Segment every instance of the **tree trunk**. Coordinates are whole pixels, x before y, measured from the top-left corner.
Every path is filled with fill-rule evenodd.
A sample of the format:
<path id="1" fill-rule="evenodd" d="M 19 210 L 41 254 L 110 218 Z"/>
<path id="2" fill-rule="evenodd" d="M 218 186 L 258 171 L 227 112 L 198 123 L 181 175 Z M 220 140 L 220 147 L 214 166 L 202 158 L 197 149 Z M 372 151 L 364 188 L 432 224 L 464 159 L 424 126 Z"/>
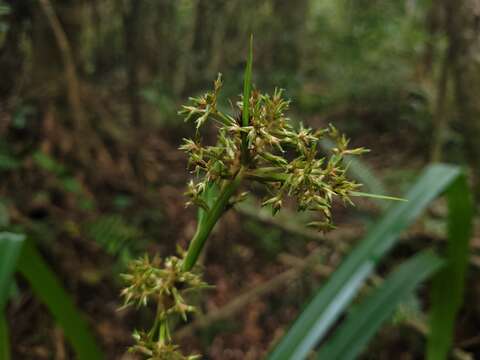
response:
<path id="1" fill-rule="evenodd" d="M 130 106 L 130 112 L 131 124 L 136 127 L 140 127 L 142 122 L 141 113 L 141 106 L 139 96 L 139 80 L 138 76 L 139 56 L 139 24 L 142 1 L 140 0 L 132 0 L 127 2 L 123 17 L 124 33 L 124 39 L 127 74 L 127 90 Z"/>
<path id="2" fill-rule="evenodd" d="M 56 45 L 60 53 L 60 56 L 64 70 L 65 83 L 67 91 L 67 96 L 72 113 L 76 130 L 84 129 L 86 126 L 88 129 L 88 121 L 81 100 L 81 93 L 76 68 L 74 51 L 71 45 L 66 32 L 50 1 L 48 0 L 39 0 L 40 5 L 43 12 L 48 21 L 48 25 L 53 33 Z M 47 62 L 45 66 L 51 70 L 51 63 Z M 78 31 L 74 34 L 78 37 Z M 68 13 L 68 11 L 64 11 L 63 13 Z M 71 22 L 67 22 L 67 24 L 71 24 Z"/>
<path id="3" fill-rule="evenodd" d="M 212 60 L 213 41 L 222 17 L 225 16 L 225 2 L 220 0 L 198 0 L 195 12 L 195 16 L 194 35 L 192 47 L 193 63 L 190 71 L 189 82 L 195 81 L 192 91 L 201 88 L 211 81 L 213 74 L 209 74 L 209 65 Z"/>
<path id="4" fill-rule="evenodd" d="M 477 200 L 480 200 L 480 100 L 478 96 L 480 92 L 480 64 L 478 59 L 480 42 L 480 0 L 444 0 L 446 9 L 446 26 L 452 53 L 452 68 L 456 102 L 464 136 L 465 149 L 474 177 L 474 192 Z"/>
<path id="5" fill-rule="evenodd" d="M 447 100 L 450 69 L 450 64 L 451 52 L 449 48 L 445 53 L 438 82 L 433 118 L 432 120 L 433 124 L 433 135 L 431 149 L 431 156 L 430 158 L 432 162 L 440 162 L 442 159 L 443 147 L 446 133 L 448 126 Z"/>
<path id="6" fill-rule="evenodd" d="M 0 72 L 2 75 L 2 80 L 0 83 L 0 100 L 6 100 L 13 93 L 17 83 L 21 77 L 25 56 L 22 51 L 21 46 L 21 40 L 25 27 L 25 22 L 31 17 L 31 13 L 28 2 L 13 1 L 9 0 L 10 13 L 6 18 L 8 25 L 8 30 L 0 50 Z"/>
<path id="7" fill-rule="evenodd" d="M 302 46 L 306 31 L 305 30 L 306 19 L 309 6 L 308 1 L 304 0 L 296 0 L 295 2 L 283 1 L 273 1 L 273 14 L 275 30 L 272 36 L 273 44 L 272 53 L 275 59 L 275 66 L 286 72 L 294 72 L 299 69 L 302 57 L 303 50 Z"/>

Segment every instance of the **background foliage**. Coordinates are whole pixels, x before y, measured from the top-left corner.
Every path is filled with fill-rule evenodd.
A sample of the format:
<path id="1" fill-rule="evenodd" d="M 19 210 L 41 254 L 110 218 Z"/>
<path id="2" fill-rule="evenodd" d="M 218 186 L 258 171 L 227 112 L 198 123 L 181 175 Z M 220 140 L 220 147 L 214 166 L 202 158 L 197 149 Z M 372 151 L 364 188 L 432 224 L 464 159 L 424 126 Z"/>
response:
<path id="1" fill-rule="evenodd" d="M 80 314 L 108 359 L 130 358 L 124 351 L 131 343 L 131 330 L 147 325 L 153 310 L 119 311 L 121 282 L 118 275 L 131 259 L 145 253 L 169 256 L 179 243 L 185 249 L 195 230 L 195 214 L 185 207 L 186 157 L 177 149 L 184 137 L 191 137 L 194 131 L 176 112 L 189 96 L 201 95 L 221 71 L 224 78 L 224 97 L 234 98 L 241 93 L 249 35 L 255 33 L 253 84 L 269 92 L 279 85 L 292 100 L 292 119 L 317 128 L 332 123 L 350 136 L 354 145 L 371 148 L 363 163 L 351 163 L 351 174 L 371 192 L 395 195 L 403 194 L 429 162 L 444 161 L 464 167 L 478 204 L 480 157 L 480 105 L 476 97 L 480 90 L 477 40 L 478 0 L 447 1 L 294 0 L 106 0 L 102 1 L 4 0 L 0 2 L 0 204 L 0 229 L 5 232 L 26 235 L 54 282 L 68 295 L 67 304 Z M 217 228 L 205 253 L 206 278 L 217 286 L 198 301 L 203 312 L 175 333 L 183 347 L 213 359 L 260 359 L 270 352 L 303 306 L 386 207 L 385 203 L 359 198 L 353 211 L 336 204 L 333 209 L 339 228 L 324 236 L 302 226 L 309 221 L 288 205 L 274 219 L 258 208 L 254 198 L 227 214 Z M 74 359 L 71 335 L 45 311 L 48 306 L 28 279 L 17 273 L 9 287 L 4 321 L 0 317 L 0 333 L 8 327 L 13 359 Z M 362 354 L 365 358 L 420 357 L 424 353 L 429 282 L 425 283 L 399 307 Z M 443 200 L 436 200 L 401 238 L 399 242 L 361 289 L 359 297 L 404 260 L 428 248 L 442 248 L 447 226 L 447 206 Z M 464 300 L 453 335 L 454 356 L 479 357 L 480 289 L 475 281 L 480 266 L 478 232 L 474 226 L 470 243 Z M 211 141 L 216 130 L 207 127 L 204 141 Z M 5 295 L 3 278 L 0 273 L 0 298 Z M 255 188 L 251 191 L 260 197 L 265 194 Z"/>

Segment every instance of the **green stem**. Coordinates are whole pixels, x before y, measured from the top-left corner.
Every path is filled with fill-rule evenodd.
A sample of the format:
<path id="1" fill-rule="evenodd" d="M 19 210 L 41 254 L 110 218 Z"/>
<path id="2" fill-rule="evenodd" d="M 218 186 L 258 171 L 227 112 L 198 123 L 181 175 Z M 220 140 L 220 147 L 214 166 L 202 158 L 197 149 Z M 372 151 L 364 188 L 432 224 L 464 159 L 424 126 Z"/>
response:
<path id="1" fill-rule="evenodd" d="M 253 171 L 248 171 L 250 172 L 246 173 L 246 177 L 250 179 L 262 182 L 283 182 L 288 179 L 288 174 L 282 173 L 278 173 L 267 171 L 263 171 L 263 169 L 258 169 Z"/>
<path id="2" fill-rule="evenodd" d="M 161 340 L 161 335 L 159 327 L 161 320 L 161 319 L 160 315 L 163 307 L 160 301 L 160 299 L 157 304 L 156 314 L 153 326 L 152 327 L 148 334 L 149 338 L 153 340 L 154 336 L 155 338 L 156 333 L 158 333 L 158 339 Z"/>
<path id="3" fill-rule="evenodd" d="M 224 212 L 229 200 L 241 183 L 244 175 L 244 170 L 242 167 L 235 176 L 234 179 L 226 183 L 223 187 L 218 197 L 212 207 L 205 215 L 206 218 L 197 226 L 197 230 L 191 241 L 185 258 L 182 265 L 182 270 L 187 271 L 191 270 L 195 264 L 205 243 L 213 228 Z"/>

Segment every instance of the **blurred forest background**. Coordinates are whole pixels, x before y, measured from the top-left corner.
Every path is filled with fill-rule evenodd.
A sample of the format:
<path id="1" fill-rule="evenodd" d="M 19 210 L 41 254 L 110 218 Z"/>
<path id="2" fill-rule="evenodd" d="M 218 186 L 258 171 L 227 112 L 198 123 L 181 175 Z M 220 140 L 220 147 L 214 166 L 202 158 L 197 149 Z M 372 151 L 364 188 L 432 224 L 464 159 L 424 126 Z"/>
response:
<path id="1" fill-rule="evenodd" d="M 178 149 L 182 138 L 191 136 L 195 129 L 176 114 L 181 104 L 210 87 L 218 72 L 224 74 L 224 99 L 237 97 L 241 92 L 249 34 L 254 33 L 254 82 L 259 89 L 271 91 L 278 85 L 292 100 L 291 117 L 315 128 L 333 123 L 351 138 L 353 144 L 373 150 L 362 159 L 372 188 L 400 196 L 426 164 L 439 160 L 468 166 L 478 199 L 480 163 L 480 37 L 480 2 L 476 0 L 439 1 L 419 0 L 67 0 L 6 0 L 0 2 L 0 224 L 3 229 L 25 233 L 33 240 L 83 312 L 110 359 L 127 359 L 132 330 L 148 322 L 150 311 L 117 310 L 121 305 L 119 276 L 131 259 L 145 253 L 173 254 L 177 243 L 185 248 L 195 229 L 195 211 L 185 207 L 186 157 Z M 256 208 L 254 199 L 223 217 L 206 251 L 206 280 L 217 287 L 205 294 L 202 308 L 205 315 L 182 327 L 176 335 L 185 349 L 202 352 L 208 359 L 259 359 L 298 314 L 302 305 L 383 208 L 367 200 L 358 201 L 355 210 L 338 207 L 334 212 L 338 228 L 325 236 L 305 229 L 301 217 L 287 211 L 274 218 Z M 14 359 L 68 359 L 73 357 L 61 330 L 19 276 L 16 292 L 7 310 Z M 365 359 L 414 359 L 422 357 L 420 300 L 414 299 L 371 343 Z M 480 359 L 480 294 L 479 271 L 480 237 L 472 238 L 472 265 L 454 345 Z M 445 204 L 440 201 L 405 235 L 400 247 L 388 258 L 391 263 L 442 238 L 445 224 Z M 306 271 L 303 260 L 316 250 L 323 254 L 322 265 Z"/>

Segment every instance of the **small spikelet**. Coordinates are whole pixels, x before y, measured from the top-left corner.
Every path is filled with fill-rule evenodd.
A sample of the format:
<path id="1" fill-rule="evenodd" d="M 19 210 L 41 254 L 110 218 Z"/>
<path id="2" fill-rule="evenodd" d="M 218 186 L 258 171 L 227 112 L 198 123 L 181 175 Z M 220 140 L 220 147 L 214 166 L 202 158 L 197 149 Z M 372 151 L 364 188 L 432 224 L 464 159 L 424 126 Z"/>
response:
<path id="1" fill-rule="evenodd" d="M 200 273 L 182 270 L 182 263 L 183 259 L 173 256 L 166 259 L 162 262 L 160 258 L 156 257 L 151 260 L 147 255 L 132 262 L 128 274 L 120 275 L 126 284 L 121 294 L 124 299 L 124 307 L 132 306 L 139 307 L 153 303 L 157 303 L 156 326 L 148 333 L 135 331 L 133 337 L 136 343 L 129 351 L 145 355 L 147 359 L 158 360 L 168 359 L 189 360 L 196 359 L 196 356 L 185 356 L 180 353 L 177 346 L 171 344 L 168 326 L 168 317 L 174 315 L 180 315 L 183 320 L 187 321 L 187 315 L 195 311 L 195 307 L 188 304 L 182 294 L 207 287 L 206 283 L 202 281 Z M 160 341 L 156 340 L 154 335 L 158 332 L 160 336 Z"/>

